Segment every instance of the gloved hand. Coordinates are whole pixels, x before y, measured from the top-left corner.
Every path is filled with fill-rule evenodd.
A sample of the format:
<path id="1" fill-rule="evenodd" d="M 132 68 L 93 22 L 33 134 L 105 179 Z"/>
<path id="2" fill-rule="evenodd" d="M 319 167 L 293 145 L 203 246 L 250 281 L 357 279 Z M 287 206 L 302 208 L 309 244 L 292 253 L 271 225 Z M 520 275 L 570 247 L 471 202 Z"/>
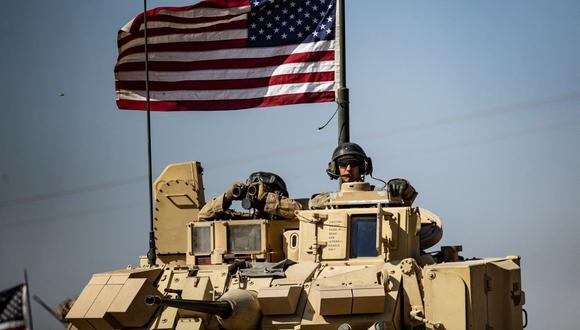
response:
<path id="1" fill-rule="evenodd" d="M 409 184 L 407 180 L 405 179 L 399 178 L 396 178 L 389 180 L 387 184 L 388 190 L 393 197 L 402 197 L 403 193 L 408 186 Z"/>
<path id="2" fill-rule="evenodd" d="M 260 202 L 265 202 L 268 192 L 266 189 L 266 185 L 263 182 L 259 181 L 256 183 L 258 187 L 258 193 L 256 197 L 256 200 Z"/>
<path id="3" fill-rule="evenodd" d="M 245 196 L 245 191 L 247 188 L 246 184 L 241 182 L 236 182 L 225 192 L 224 196 L 224 200 L 231 203 L 231 201 L 236 200 L 242 200 Z"/>
<path id="4" fill-rule="evenodd" d="M 407 204 L 411 204 L 416 196 L 416 191 L 412 186 L 406 179 L 400 178 L 396 178 L 388 181 L 387 186 L 391 197 L 400 198 Z"/>

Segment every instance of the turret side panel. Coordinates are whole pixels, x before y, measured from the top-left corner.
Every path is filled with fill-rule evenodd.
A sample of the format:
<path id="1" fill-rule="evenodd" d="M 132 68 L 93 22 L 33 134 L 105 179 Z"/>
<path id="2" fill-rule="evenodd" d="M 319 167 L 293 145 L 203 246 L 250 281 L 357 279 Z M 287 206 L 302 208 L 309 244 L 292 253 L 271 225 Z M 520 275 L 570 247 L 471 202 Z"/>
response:
<path id="1" fill-rule="evenodd" d="M 487 259 L 446 263 L 425 267 L 423 275 L 423 285 L 425 289 L 425 301 L 426 319 L 435 323 L 442 323 L 446 330 L 481 329 L 508 330 L 519 330 L 523 329 L 522 320 L 522 306 L 524 302 L 524 294 L 521 290 L 519 259 L 514 257 Z"/>
<path id="2" fill-rule="evenodd" d="M 524 294 L 521 288 L 521 277 L 519 265 L 513 260 L 500 261 L 487 264 L 487 272 L 489 276 L 488 289 L 488 311 L 489 319 L 488 324 L 495 329 L 521 329 L 523 321 L 522 318 L 522 305 L 525 303 Z"/>
<path id="3" fill-rule="evenodd" d="M 425 314 L 427 319 L 432 322 L 443 324 L 445 330 L 463 330 L 467 329 L 467 300 L 466 302 L 467 293 L 465 283 L 461 277 L 453 273 L 437 272 L 435 277 L 424 280 L 424 290 Z M 432 326 L 427 329 L 434 329 Z"/>
<path id="4" fill-rule="evenodd" d="M 155 182 L 154 187 L 155 202 L 154 229 L 157 249 L 159 254 L 164 254 L 181 255 L 181 259 L 185 260 L 185 254 L 187 250 L 186 224 L 197 219 L 197 214 L 205 202 L 204 190 L 202 176 L 202 168 L 200 162 L 188 162 L 168 165 Z"/>

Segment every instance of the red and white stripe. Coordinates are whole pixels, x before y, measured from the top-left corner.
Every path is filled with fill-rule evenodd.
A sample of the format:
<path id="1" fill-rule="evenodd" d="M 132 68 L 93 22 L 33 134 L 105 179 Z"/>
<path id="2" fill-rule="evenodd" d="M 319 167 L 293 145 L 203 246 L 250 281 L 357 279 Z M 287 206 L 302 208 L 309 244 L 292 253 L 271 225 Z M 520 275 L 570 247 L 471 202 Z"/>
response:
<path id="1" fill-rule="evenodd" d="M 178 8 L 159 8 L 148 11 L 148 58 L 151 110 L 163 111 L 182 110 L 228 110 L 291 104 L 334 101 L 335 97 L 335 85 L 337 66 L 335 41 L 323 41 L 293 45 L 257 48 L 247 48 L 247 17 L 250 7 L 247 0 L 209 0 L 191 6 Z M 140 14 L 120 30 L 118 36 L 119 57 L 115 68 L 117 103 L 119 108 L 141 110 L 146 108 L 143 20 Z"/>
<path id="2" fill-rule="evenodd" d="M 21 321 L 15 321 L 5 322 L 1 324 L 0 325 L 0 330 L 26 330 L 27 328 L 25 323 L 22 319 Z"/>

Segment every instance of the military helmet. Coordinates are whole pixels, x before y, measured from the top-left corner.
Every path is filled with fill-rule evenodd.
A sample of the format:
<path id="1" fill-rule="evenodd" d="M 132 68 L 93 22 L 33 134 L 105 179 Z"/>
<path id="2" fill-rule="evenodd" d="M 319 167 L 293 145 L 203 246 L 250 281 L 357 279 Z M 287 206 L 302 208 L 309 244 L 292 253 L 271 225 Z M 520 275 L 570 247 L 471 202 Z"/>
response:
<path id="1" fill-rule="evenodd" d="M 284 181 L 281 177 L 276 174 L 269 172 L 258 171 L 251 174 L 246 181 L 248 184 L 257 182 L 259 181 L 265 184 L 267 192 L 272 192 L 278 194 L 282 196 L 289 197 L 286 185 Z"/>
<path id="2" fill-rule="evenodd" d="M 328 165 L 327 172 L 331 179 L 338 179 L 340 176 L 338 169 L 337 160 L 347 157 L 352 158 L 358 159 L 360 163 L 362 175 L 372 175 L 372 162 L 371 158 L 367 156 L 363 149 L 358 144 L 350 142 L 346 142 L 341 144 L 336 147 L 333 153 L 332 158 Z"/>

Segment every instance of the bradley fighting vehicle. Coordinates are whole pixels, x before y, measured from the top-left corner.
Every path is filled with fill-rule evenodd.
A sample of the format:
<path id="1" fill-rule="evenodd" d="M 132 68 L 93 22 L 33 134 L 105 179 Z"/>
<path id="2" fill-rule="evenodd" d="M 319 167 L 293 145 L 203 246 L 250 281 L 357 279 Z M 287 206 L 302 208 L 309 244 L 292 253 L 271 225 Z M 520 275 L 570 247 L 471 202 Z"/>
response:
<path id="1" fill-rule="evenodd" d="M 520 258 L 516 256 L 464 260 L 459 254 L 462 246 L 444 246 L 437 252 L 424 252 L 441 240 L 442 223 L 434 213 L 392 196 L 388 190 L 372 191 L 368 183 L 345 183 L 324 209 L 297 211 L 293 219 L 254 218 L 249 216 L 211 221 L 199 221 L 197 214 L 205 202 L 201 165 L 196 162 L 169 165 L 154 184 L 155 199 L 154 230 L 157 249 L 157 265 L 149 267 L 146 257 L 141 257 L 139 266 L 93 275 L 66 316 L 70 329 L 411 329 L 481 330 L 520 329 L 524 328 L 524 293 L 521 286 Z"/>

